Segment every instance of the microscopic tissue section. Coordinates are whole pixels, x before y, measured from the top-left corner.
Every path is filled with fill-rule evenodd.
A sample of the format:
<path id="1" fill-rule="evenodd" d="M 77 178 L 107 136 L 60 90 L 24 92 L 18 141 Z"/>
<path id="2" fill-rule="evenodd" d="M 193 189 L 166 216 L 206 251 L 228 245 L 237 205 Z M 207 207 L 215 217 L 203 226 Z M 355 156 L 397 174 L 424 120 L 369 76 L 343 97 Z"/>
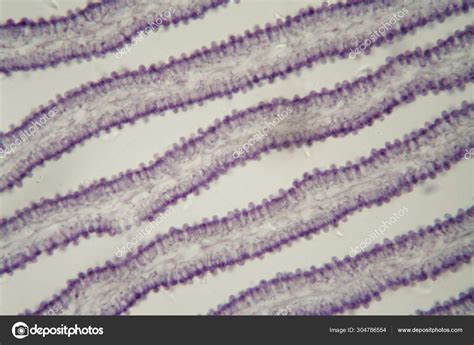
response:
<path id="1" fill-rule="evenodd" d="M 267 261 L 299 240 L 321 242 L 321 233 L 334 231 L 356 213 L 392 203 L 464 164 L 474 155 L 474 99 L 467 97 L 453 107 L 440 107 L 431 120 L 382 145 L 375 145 L 362 157 L 328 167 L 317 166 L 294 179 L 292 186 L 274 186 L 274 193 L 260 201 L 249 198 L 246 208 L 231 210 L 225 215 L 203 214 L 201 220 L 189 226 L 172 217 L 176 208 L 192 195 L 198 203 L 203 190 L 212 195 L 215 184 L 233 172 L 274 153 L 359 136 L 370 127 L 400 116 L 408 105 L 426 98 L 453 97 L 471 87 L 474 80 L 474 23 L 450 29 L 417 47 L 385 56 L 384 62 L 363 70 L 358 76 L 298 95 L 288 87 L 287 97 L 264 98 L 249 107 L 236 106 L 234 111 L 170 144 L 168 150 L 156 152 L 151 160 L 117 174 L 85 183 L 64 194 L 51 190 L 53 197 L 25 198 L 30 204 L 0 218 L 0 278 L 14 279 L 20 269 L 34 269 L 38 262 L 85 241 L 95 241 L 96 237 L 117 238 L 139 233 L 134 239 L 101 264 L 71 275 L 60 290 L 35 296 L 36 304 L 16 311 L 25 314 L 38 314 L 117 315 L 125 314 L 151 294 L 178 289 L 203 276 L 220 277 L 219 273 L 254 263 L 258 259 Z M 194 105 L 206 106 L 239 94 L 254 94 L 257 87 L 264 89 L 315 69 L 326 69 L 337 73 L 339 65 L 349 61 L 360 65 L 377 51 L 443 26 L 450 20 L 472 17 L 473 0 L 349 0 L 303 8 L 271 22 L 261 24 L 203 47 L 195 47 L 192 41 L 177 42 L 183 54 L 164 63 L 111 72 L 108 76 L 82 84 L 44 103 L 0 134 L 0 195 L 22 193 L 24 183 L 80 147 L 110 132 L 125 133 L 136 121 L 161 116 L 174 118 L 176 111 L 191 112 Z M 470 264 L 474 248 L 474 205 L 458 205 L 457 211 L 405 229 L 405 234 L 390 238 L 381 233 L 372 234 L 367 245 L 335 257 L 271 277 L 263 271 L 260 282 L 207 307 L 210 315 L 326 315 L 352 313 L 382 298 L 387 291 L 406 288 L 443 278 Z M 124 59 L 149 37 L 177 30 L 238 9 L 243 4 L 220 0 L 102 0 L 57 18 L 10 20 L 0 26 L 0 72 L 5 83 L 19 74 L 32 75 L 61 67 L 66 74 L 72 63 L 92 64 L 99 59 Z M 434 300 L 429 308 L 410 311 L 417 315 L 474 314 L 473 288 L 460 289 L 445 302 Z M 154 236 L 146 237 L 165 220 L 172 218 L 176 226 Z"/>

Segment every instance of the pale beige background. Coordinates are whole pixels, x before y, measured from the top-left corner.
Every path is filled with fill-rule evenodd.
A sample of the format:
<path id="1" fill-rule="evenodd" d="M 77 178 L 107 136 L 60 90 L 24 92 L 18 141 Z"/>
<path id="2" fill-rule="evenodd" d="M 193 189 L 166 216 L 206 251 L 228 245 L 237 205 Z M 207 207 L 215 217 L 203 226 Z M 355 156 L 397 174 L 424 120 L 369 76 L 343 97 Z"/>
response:
<path id="1" fill-rule="evenodd" d="M 142 122 L 90 141 L 60 159 L 34 171 L 34 177 L 26 180 L 22 189 L 0 195 L 0 217 L 12 215 L 15 209 L 22 208 L 41 197 L 52 197 L 57 193 L 64 193 L 103 176 L 107 177 L 152 159 L 153 153 L 162 153 L 181 137 L 207 126 L 216 118 L 276 96 L 290 97 L 333 86 L 338 81 L 349 80 L 381 65 L 386 57 L 420 46 L 425 47 L 470 23 L 468 16 L 449 18 L 445 23 L 422 29 L 394 44 L 380 48 L 364 59 L 340 61 L 317 66 L 281 81 L 235 96 L 232 100 L 222 99 L 177 114 L 167 113 L 165 117 L 152 117 L 148 123 Z M 465 160 L 445 175 L 386 205 L 357 213 L 337 229 L 312 239 L 298 242 L 278 253 L 205 279 L 195 279 L 192 285 L 178 287 L 171 292 L 152 294 L 143 302 L 131 309 L 131 314 L 203 314 L 235 293 L 277 273 L 321 264 L 336 256 L 341 257 L 348 254 L 351 246 L 357 245 L 394 212 L 405 206 L 410 211 L 385 232 L 391 238 L 408 230 L 431 223 L 434 218 L 473 205 L 473 160 Z M 213 215 L 221 216 L 231 209 L 244 207 L 251 201 L 256 202 L 281 188 L 288 188 L 294 179 L 315 167 L 324 168 L 369 154 L 371 148 L 381 146 L 387 141 L 391 141 L 437 117 L 442 110 L 460 106 L 461 100 L 472 99 L 473 87 L 468 87 L 467 91 L 419 98 L 415 103 L 399 108 L 388 119 L 362 131 L 356 136 L 329 140 L 311 147 L 273 153 L 256 162 L 234 169 L 197 198 L 193 196 L 177 206 L 175 214 L 166 220 L 158 231 L 165 232 L 168 227 L 191 223 Z M 0 80 L 0 130 L 5 131 L 12 124 L 16 125 L 36 107 L 80 84 L 103 77 L 113 71 L 167 60 L 170 55 L 177 56 L 234 34 L 296 12 L 299 8 L 315 1 L 267 1 L 243 0 L 240 5 L 231 4 L 226 8 L 206 15 L 205 19 L 165 31 L 160 31 L 133 48 L 132 52 L 120 59 L 111 54 L 104 59 L 79 63 L 75 62 L 52 69 L 17 74 Z M 112 256 L 124 240 L 105 237 L 80 242 L 77 247 L 70 247 L 64 252 L 57 252 L 51 257 L 40 257 L 39 262 L 0 280 L 0 314 L 14 314 L 33 307 L 65 286 L 66 281 L 92 265 L 99 265 Z M 419 308 L 428 308 L 437 300 L 443 300 L 473 285 L 472 264 L 455 273 L 445 274 L 440 280 L 385 293 L 381 302 L 372 303 L 368 310 L 358 310 L 356 314 L 408 314 Z M 1 0 L 0 5 L 0 20 L 45 17 L 64 14 L 69 8 L 85 5 L 84 1 Z"/>

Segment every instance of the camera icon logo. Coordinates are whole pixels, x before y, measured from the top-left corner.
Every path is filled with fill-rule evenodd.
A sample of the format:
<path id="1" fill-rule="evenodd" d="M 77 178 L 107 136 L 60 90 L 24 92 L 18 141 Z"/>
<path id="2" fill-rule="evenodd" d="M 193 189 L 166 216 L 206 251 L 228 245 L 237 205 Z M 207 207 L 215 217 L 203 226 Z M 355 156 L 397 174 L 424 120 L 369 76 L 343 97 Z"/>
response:
<path id="1" fill-rule="evenodd" d="M 28 325 L 23 322 L 16 322 L 12 327 L 12 333 L 14 337 L 18 339 L 22 339 L 28 336 L 29 334 L 29 329 Z"/>

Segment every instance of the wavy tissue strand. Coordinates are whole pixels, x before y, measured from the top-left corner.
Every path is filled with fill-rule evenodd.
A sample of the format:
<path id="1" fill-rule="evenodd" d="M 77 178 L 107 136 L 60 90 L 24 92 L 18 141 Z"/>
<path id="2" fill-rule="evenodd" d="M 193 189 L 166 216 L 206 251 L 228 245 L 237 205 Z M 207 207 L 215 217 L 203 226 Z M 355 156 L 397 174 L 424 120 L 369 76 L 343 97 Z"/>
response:
<path id="1" fill-rule="evenodd" d="M 262 100 L 248 109 L 237 110 L 173 144 L 165 153 L 156 153 L 151 161 L 107 179 L 101 179 L 63 195 L 41 199 L 0 220 L 0 276 L 11 275 L 47 255 L 96 235 L 127 236 L 138 233 L 137 239 L 121 249 L 121 254 L 68 280 L 64 288 L 46 298 L 42 296 L 24 314 L 118 315 L 127 313 L 151 293 L 193 283 L 192 279 L 229 270 L 280 251 L 300 240 L 325 240 L 317 235 L 334 229 L 355 213 L 390 202 L 459 165 L 474 153 L 474 104 L 470 98 L 456 108 L 448 107 L 432 121 L 381 148 L 375 148 L 365 157 L 323 170 L 315 169 L 259 202 L 190 225 L 184 224 L 147 240 L 141 229 L 150 230 L 172 214 L 173 206 L 200 192 L 234 169 L 271 152 L 319 143 L 331 138 L 355 135 L 389 116 L 397 116 L 407 105 L 427 95 L 450 94 L 470 88 L 474 79 L 473 45 L 474 24 L 439 38 L 435 44 L 387 57 L 385 63 L 361 77 L 300 96 Z M 20 193 L 24 179 L 36 173 L 36 169 L 73 151 L 78 145 L 105 132 L 128 130 L 124 126 L 152 116 L 181 111 L 274 82 L 329 61 L 328 69 L 340 59 L 362 60 L 373 50 L 445 21 L 450 16 L 467 16 L 474 6 L 473 0 L 350 0 L 316 8 L 301 9 L 297 14 L 252 29 L 162 63 L 110 75 L 57 96 L 0 135 L 0 193 Z M 372 246 L 354 257 L 334 258 L 322 267 L 279 274 L 241 292 L 209 311 L 211 315 L 318 315 L 349 314 L 381 298 L 386 291 L 440 277 L 470 264 L 474 246 L 474 205 L 431 225 Z M 227 7 L 229 0 L 104 0 L 58 18 L 14 21 L 0 25 L 0 70 L 8 81 L 14 73 L 57 67 L 61 64 L 125 53 L 146 34 L 197 19 L 214 10 Z M 473 313 L 473 288 L 426 310 L 416 310 L 417 315 L 464 315 Z"/>
<path id="2" fill-rule="evenodd" d="M 248 289 L 236 296 L 231 296 L 228 303 L 219 306 L 209 313 L 216 315 L 275 315 L 280 310 L 286 308 L 293 315 L 333 315 L 356 309 L 380 298 L 384 291 L 430 279 L 434 279 L 445 271 L 454 270 L 461 265 L 469 263 L 474 253 L 474 206 L 458 215 L 416 232 L 412 231 L 391 241 L 387 240 L 381 245 L 377 244 L 372 250 L 352 258 L 348 256 L 342 260 L 335 260 L 319 268 L 313 267 L 308 272 L 299 270 L 294 273 L 282 274 L 268 281 L 263 281 L 258 285 Z"/>
<path id="3" fill-rule="evenodd" d="M 474 67 L 469 54 L 473 41 L 473 30 L 469 28 L 459 35 L 448 38 L 437 46 L 423 51 L 417 50 L 392 58 L 375 72 L 350 83 L 346 82 L 331 90 L 311 93 L 303 98 L 287 99 L 276 99 L 269 103 L 263 103 L 219 120 L 214 125 L 177 145 L 155 161 L 134 171 L 128 171 L 109 181 L 102 180 L 67 195 L 41 201 L 19 212 L 15 217 L 0 219 L 0 229 L 5 236 L 1 248 L 10 257 L 0 270 L 0 274 L 11 271 L 34 259 L 43 252 L 51 252 L 92 233 L 106 233 L 113 235 L 150 222 L 171 205 L 206 186 L 233 167 L 247 160 L 256 159 L 264 152 L 321 141 L 328 137 L 336 137 L 354 133 L 389 114 L 396 108 L 430 92 L 448 91 L 461 88 L 474 80 Z M 250 140 L 261 127 L 286 111 L 286 117 L 263 138 L 241 154 L 235 151 Z M 137 203 L 141 204 L 140 209 L 133 206 Z"/>
<path id="4" fill-rule="evenodd" d="M 11 19 L 5 24 L 0 26 L 0 72 L 8 75 L 18 71 L 26 71 L 54 66 L 73 60 L 89 60 L 93 57 L 102 57 L 110 52 L 114 52 L 133 40 L 139 32 L 150 28 L 154 31 L 161 26 L 167 27 L 173 25 L 200 17 L 210 10 L 227 4 L 229 0 L 103 0 L 99 3 L 90 3 L 83 10 L 69 11 L 67 16 L 57 18 L 53 17 L 48 21 L 42 18 L 37 22 L 25 18 L 15 24 Z"/>
<path id="5" fill-rule="evenodd" d="M 445 114 L 423 128 L 406 136 L 403 141 L 397 140 L 392 143 L 387 143 L 385 148 L 374 150 L 368 158 L 363 157 L 355 164 L 349 162 L 346 166 L 305 174 L 302 180 L 295 181 L 292 188 L 280 192 L 278 196 L 271 196 L 258 205 L 251 204 L 247 209 L 233 211 L 227 216 L 180 229 L 171 229 L 167 235 L 158 235 L 155 240 L 139 248 L 133 255 L 129 253 L 126 259 L 109 261 L 104 265 L 80 274 L 78 278 L 68 282 L 68 286 L 51 299 L 42 303 L 34 312 L 40 314 L 49 308 L 56 306 L 68 314 L 119 314 L 126 311 L 150 292 L 190 282 L 194 277 L 221 270 L 265 255 L 303 237 L 309 238 L 320 231 L 337 225 L 355 211 L 383 203 L 412 190 L 413 186 L 448 169 L 462 158 L 466 147 L 474 147 L 474 104 L 464 104 L 463 108 Z M 125 287 L 123 280 L 131 283 Z"/>
<path id="6" fill-rule="evenodd" d="M 36 135 L 19 147 L 15 153 L 0 160 L 0 192 L 21 185 L 21 181 L 32 173 L 35 168 L 50 160 L 57 159 L 65 152 L 70 152 L 76 145 L 113 128 L 122 128 L 124 124 L 131 123 L 154 114 L 162 114 L 169 110 L 185 109 L 192 105 L 233 94 L 311 66 L 318 61 L 332 57 L 347 58 L 350 50 L 366 39 L 368 34 L 394 13 L 406 8 L 408 12 L 387 35 L 379 37 L 374 47 L 393 40 L 437 20 L 441 21 L 448 16 L 469 12 L 473 4 L 467 1 L 445 1 L 433 0 L 416 2 L 403 0 L 356 1 L 352 4 L 342 4 L 316 9 L 301 10 L 299 15 L 278 22 L 239 36 L 230 36 L 227 41 L 194 52 L 178 59 L 170 58 L 170 62 L 159 66 L 141 67 L 137 70 L 120 74 L 113 72 L 111 76 L 70 91 L 28 116 L 21 124 L 0 135 L 0 148 L 4 149 L 21 131 L 26 129 L 53 107 L 58 107 L 58 115 L 49 121 L 42 135 Z M 286 49 L 274 49 L 278 45 L 284 45 Z"/>
<path id="7" fill-rule="evenodd" d="M 457 298 L 452 298 L 442 303 L 437 302 L 433 307 L 426 311 L 417 310 L 417 315 L 474 315 L 474 288 L 470 288 L 468 291 L 460 293 Z"/>

